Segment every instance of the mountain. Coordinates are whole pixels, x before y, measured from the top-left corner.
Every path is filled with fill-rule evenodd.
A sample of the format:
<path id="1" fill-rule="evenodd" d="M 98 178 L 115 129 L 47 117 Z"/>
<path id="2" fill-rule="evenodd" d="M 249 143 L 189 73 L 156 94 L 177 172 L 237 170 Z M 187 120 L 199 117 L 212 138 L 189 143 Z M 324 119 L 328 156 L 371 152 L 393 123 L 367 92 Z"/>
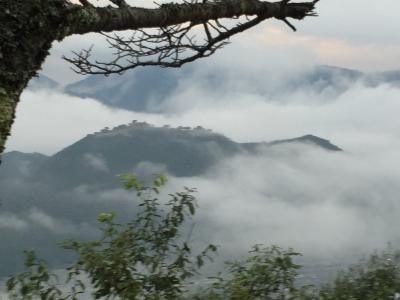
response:
<path id="1" fill-rule="evenodd" d="M 301 143 L 314 145 L 327 150 L 334 151 L 343 151 L 342 149 L 337 146 L 333 144 L 328 140 L 312 135 L 308 134 L 310 135 L 305 135 L 301 137 L 290 139 L 283 140 L 279 140 L 267 143 L 270 146 L 275 146 L 285 144 Z"/>
<path id="2" fill-rule="evenodd" d="M 361 71 L 344 68 L 322 65 L 313 68 L 291 79 L 290 77 L 284 88 L 290 91 L 309 89 L 317 93 L 327 92 L 339 93 L 343 92 L 360 80 L 365 76 Z"/>
<path id="3" fill-rule="evenodd" d="M 83 98 L 93 98 L 110 107 L 119 108 L 136 111 L 153 111 L 157 105 L 163 101 L 177 89 L 180 78 L 186 69 L 162 69 L 154 67 L 148 67 L 125 73 L 123 76 L 115 74 L 108 76 L 90 76 L 83 80 L 65 87 L 65 92 L 71 95 Z"/>
<path id="4" fill-rule="evenodd" d="M 104 129 L 100 132 L 91 134 L 70 146 L 57 153 L 44 162 L 39 170 L 41 178 L 61 188 L 75 186 L 81 184 L 92 184 L 96 185 L 106 183 L 116 174 L 127 172 L 147 173 L 164 171 L 178 177 L 199 175 L 219 160 L 223 158 L 241 152 L 240 145 L 221 135 L 200 128 L 194 129 L 182 128 L 153 127 L 145 123 L 135 122 L 128 125 L 122 125 L 112 129 Z M 54 178 L 64 177 L 63 182 L 54 182 Z"/>
<path id="5" fill-rule="evenodd" d="M 37 171 L 38 168 L 48 157 L 42 154 L 36 153 L 24 153 L 16 151 L 5 153 L 2 157 L 2 161 L 0 175 L 0 181 L 4 179 L 29 177 L 30 176 Z"/>
<path id="6" fill-rule="evenodd" d="M 27 89 L 30 90 L 35 91 L 45 89 L 55 89 L 59 87 L 59 83 L 42 74 L 41 74 L 38 76 L 33 78 L 29 83 Z"/>
<path id="7" fill-rule="evenodd" d="M 91 134 L 50 157 L 39 154 L 20 153 L 15 151 L 3 154 L 3 163 L 0 168 L 0 233 L 3 245 L 0 249 L 0 280 L 13 273 L 22 270 L 23 257 L 21 249 L 35 249 L 39 257 L 45 257 L 50 265 L 55 268 L 68 264 L 70 256 L 56 246 L 64 239 L 91 240 L 97 235 L 95 220 L 100 212 L 116 212 L 119 219 L 126 220 L 132 217 L 136 207 L 134 194 L 123 191 L 115 175 L 128 172 L 136 172 L 142 178 L 157 173 L 168 173 L 177 177 L 201 176 L 214 165 L 238 154 L 268 155 L 264 147 L 277 147 L 293 143 L 313 144 L 323 150 L 330 151 L 339 149 L 325 140 L 309 135 L 295 139 L 285 140 L 268 143 L 237 143 L 222 135 L 200 127 L 191 128 L 185 127 L 172 128 L 168 127 L 155 127 L 143 122 L 134 122 L 111 129 L 106 128 L 96 133 Z M 208 222 L 198 227 L 200 236 L 208 236 L 210 231 L 218 226 Z M 281 151 L 278 147 L 273 151 Z M 9 257 L 9 252 L 15 254 Z M 182 182 L 184 186 L 186 178 Z"/>
<path id="8" fill-rule="evenodd" d="M 249 143 L 242 143 L 241 146 L 247 151 L 251 153 L 257 152 L 260 147 L 266 148 L 264 147 L 270 147 L 287 145 L 294 144 L 302 144 L 315 146 L 322 149 L 329 151 L 344 151 L 337 146 L 333 144 L 328 140 L 309 134 L 297 138 L 277 140 L 269 142 Z"/>
<path id="9" fill-rule="evenodd" d="M 230 83 L 225 72 L 215 72 L 215 70 L 197 69 L 191 65 L 180 69 L 157 68 L 153 67 L 136 69 L 121 76 L 114 74 L 106 77 L 97 75 L 88 76 L 85 80 L 66 86 L 65 92 L 71 95 L 86 98 L 93 98 L 110 107 L 119 108 L 135 111 L 156 112 L 160 110 L 160 104 L 164 103 L 171 95 L 186 88 L 188 82 L 203 86 L 207 90 L 219 91 L 227 88 L 231 90 L 238 86 L 245 86 L 252 91 L 266 96 L 271 95 L 280 95 L 299 90 L 310 89 L 314 92 L 319 93 L 327 92 L 332 93 L 340 93 L 344 91 L 364 76 L 361 72 L 349 69 L 327 66 L 317 66 L 304 71 L 299 74 L 287 76 L 283 81 L 266 80 L 269 82 L 246 77 L 240 78 L 240 84 Z M 271 77 L 275 74 L 266 74 L 266 78 Z"/>
<path id="10" fill-rule="evenodd" d="M 378 86 L 382 84 L 388 84 L 396 87 L 400 87 L 400 71 L 394 70 L 392 71 L 379 72 L 371 74 L 370 74 L 366 77 L 365 81 L 367 85 L 374 87 Z"/>
<path id="11" fill-rule="evenodd" d="M 183 127 L 173 128 L 167 127 L 154 127 L 146 123 L 134 121 L 127 125 L 121 125 L 111 129 L 106 128 L 97 133 L 91 134 L 50 157 L 40 156 L 36 154 L 9 153 L 4 156 L 4 164 L 0 170 L 0 178 L 9 172 L 22 176 L 31 176 L 32 180 L 45 183 L 58 189 L 69 189 L 81 185 L 104 186 L 115 186 L 118 182 L 109 182 L 115 175 L 128 172 L 134 172 L 143 175 L 164 172 L 180 177 L 197 176 L 202 174 L 217 162 L 242 153 L 255 153 L 262 147 L 270 147 L 290 143 L 296 143 L 311 144 L 329 151 L 340 151 L 341 149 L 328 141 L 315 136 L 309 135 L 293 139 L 283 140 L 266 143 L 237 143 L 222 135 L 205 129 L 199 126 L 195 128 Z"/>
<path id="12" fill-rule="evenodd" d="M 285 95 L 299 91 L 308 91 L 319 94 L 323 94 L 323 99 L 329 99 L 349 89 L 358 82 L 373 87 L 384 84 L 389 84 L 396 87 L 400 87 L 400 71 L 391 71 L 371 73 L 364 73 L 357 70 L 323 65 L 318 65 L 295 74 L 289 74 L 282 80 L 273 80 L 273 74 L 265 74 L 267 82 L 262 80 L 258 81 L 251 77 L 240 77 L 240 84 L 230 83 L 225 73 L 212 70 L 202 69 L 198 70 L 198 66 L 187 66 L 177 69 L 150 67 L 136 69 L 121 75 L 114 74 L 107 76 L 91 75 L 80 81 L 66 86 L 63 91 L 70 95 L 85 98 L 93 98 L 110 107 L 142 112 L 159 112 L 163 109 L 162 104 L 166 102 L 170 96 L 185 90 L 188 83 L 200 85 L 205 89 L 212 90 L 216 93 L 221 90 L 233 89 L 237 86 L 246 86 L 250 92 L 255 92 L 270 98 L 282 99 Z M 58 88 L 59 84 L 46 76 L 41 75 L 31 81 L 27 89 L 33 90 Z"/>

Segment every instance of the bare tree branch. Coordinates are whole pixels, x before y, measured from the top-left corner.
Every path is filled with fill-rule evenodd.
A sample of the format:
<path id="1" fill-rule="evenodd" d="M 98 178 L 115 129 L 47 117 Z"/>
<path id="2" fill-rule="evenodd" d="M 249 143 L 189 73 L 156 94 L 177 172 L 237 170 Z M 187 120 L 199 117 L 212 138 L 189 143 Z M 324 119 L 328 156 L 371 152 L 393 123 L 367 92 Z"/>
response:
<path id="1" fill-rule="evenodd" d="M 230 37 L 252 27 L 269 18 L 275 18 L 281 20 L 294 30 L 297 30 L 286 18 L 302 19 L 307 16 L 315 16 L 314 7 L 317 1 L 297 3 L 292 3 L 288 0 L 273 3 L 254 0 L 202 0 L 202 4 L 193 0 L 178 4 L 165 4 L 156 9 L 151 10 L 152 14 L 164 12 L 164 19 L 167 19 L 168 15 L 174 12 L 175 16 L 182 23 L 175 24 L 177 20 L 170 21 L 171 26 L 162 26 L 157 30 L 152 29 L 148 30 L 144 29 L 147 24 L 142 24 L 141 28 L 134 30 L 133 35 L 127 38 L 120 35 L 102 33 L 106 38 L 110 46 L 114 51 L 112 61 L 99 61 L 92 58 L 92 48 L 78 52 L 74 52 L 74 57 L 65 59 L 74 65 L 74 71 L 81 74 L 103 74 L 122 73 L 128 70 L 143 66 L 179 67 L 186 63 L 208 56 L 229 43 Z M 122 0 L 112 0 L 119 8 L 114 10 L 126 13 L 138 9 L 130 7 Z M 240 15 L 246 16 L 246 22 L 242 23 L 238 22 L 232 26 L 224 25 L 220 19 L 227 18 L 238 19 Z M 187 15 L 184 19 L 179 17 L 183 12 L 188 10 L 192 12 L 197 9 L 195 15 Z M 222 6 L 227 10 L 216 14 L 216 9 Z M 240 3 L 240 9 L 236 8 Z M 99 12 L 103 10 L 94 9 Z M 204 13 L 208 11 L 208 16 Z"/>
<path id="2" fill-rule="evenodd" d="M 210 55 L 227 44 L 232 36 L 256 25 L 265 19 L 274 18 L 281 20 L 294 29 L 293 25 L 288 22 L 290 18 L 300 20 L 309 16 L 315 16 L 314 8 L 317 1 L 307 0 L 295 4 L 287 0 L 273 2 L 257 0 L 185 0 L 180 4 L 168 3 L 152 9 L 132 7 L 124 0 L 111 0 L 114 6 L 102 7 L 95 7 L 95 0 L 81 0 L 79 5 L 77 0 L 0 0 L 0 155 L 3 150 L 15 118 L 15 111 L 22 92 L 31 78 L 37 74 L 46 58 L 54 41 L 60 41 L 69 35 L 103 31 L 115 55 L 110 61 L 97 61 L 91 57 L 92 48 L 76 53 L 75 57 L 69 58 L 78 73 L 87 74 L 101 74 L 120 73 L 139 66 L 157 65 L 163 67 L 178 67 L 193 60 Z M 130 30 L 134 32 L 131 37 L 117 36 L 109 32 Z M 236 21 L 232 22 L 225 22 L 226 19 Z"/>

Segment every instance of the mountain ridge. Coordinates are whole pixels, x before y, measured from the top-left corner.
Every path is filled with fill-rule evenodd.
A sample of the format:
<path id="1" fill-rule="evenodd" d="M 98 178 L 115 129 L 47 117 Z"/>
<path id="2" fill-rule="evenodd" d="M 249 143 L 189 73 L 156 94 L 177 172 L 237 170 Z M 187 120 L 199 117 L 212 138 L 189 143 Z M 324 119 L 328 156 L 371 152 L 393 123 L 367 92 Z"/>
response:
<path id="1" fill-rule="evenodd" d="M 42 74 L 39 74 L 39 75 L 33 78 L 29 83 L 27 89 L 31 91 L 36 91 L 46 89 L 56 89 L 60 88 L 60 84 L 56 81 Z"/>
<path id="2" fill-rule="evenodd" d="M 223 75 L 208 71 L 197 73 L 194 67 L 189 66 L 178 70 L 172 69 L 161 69 L 153 67 L 140 69 L 127 73 L 122 76 L 113 74 L 107 77 L 94 75 L 89 76 L 82 80 L 66 86 L 64 90 L 67 94 L 83 98 L 90 98 L 95 99 L 105 105 L 110 107 L 143 112 L 157 112 L 162 109 L 162 105 L 174 92 L 178 92 L 184 88 L 182 81 L 192 79 L 210 89 L 218 89 L 226 79 Z M 253 86 L 254 92 L 260 93 L 264 95 L 271 95 L 280 94 L 283 92 L 291 92 L 305 88 L 310 88 L 321 94 L 325 90 L 340 92 L 348 89 L 350 85 L 361 78 L 365 74 L 357 70 L 322 65 L 318 65 L 304 71 L 301 76 L 288 77 L 284 83 L 280 83 L 276 86 Z M 154 82 L 158 83 L 154 88 Z"/>
<path id="3" fill-rule="evenodd" d="M 107 77 L 95 75 L 89 76 L 82 80 L 66 86 L 64 92 L 73 96 L 95 99 L 105 105 L 114 108 L 126 109 L 131 111 L 155 113 L 162 111 L 169 98 L 176 93 L 184 92 L 188 84 L 192 82 L 213 91 L 215 95 L 221 90 L 228 79 L 224 77 L 223 72 L 218 73 L 213 70 L 203 69 L 196 69 L 192 65 L 178 70 L 170 69 L 160 69 L 153 67 L 135 70 L 127 73 L 123 76 L 111 75 Z M 269 83 L 254 81 L 254 78 L 239 78 L 240 82 L 228 84 L 226 88 L 231 89 L 247 80 L 246 85 L 250 92 L 259 94 L 271 99 L 277 96 L 281 99 L 283 95 L 306 90 L 322 95 L 329 98 L 339 95 L 358 83 L 361 83 L 368 87 L 375 87 L 382 84 L 389 84 L 395 87 L 400 87 L 400 71 L 394 70 L 390 71 L 366 73 L 354 69 L 325 65 L 318 65 L 305 69 L 296 74 L 289 74 L 282 80 L 268 80 Z M 267 74 L 266 80 L 271 74 Z"/>
<path id="4" fill-rule="evenodd" d="M 32 169 L 25 176 L 29 175 L 34 179 L 53 185 L 61 189 L 70 188 L 83 184 L 90 185 L 107 184 L 111 176 L 127 172 L 148 173 L 154 173 L 162 171 L 178 177 L 198 176 L 204 172 L 219 161 L 240 154 L 258 154 L 260 147 L 275 147 L 281 145 L 297 143 L 313 145 L 327 151 L 343 151 L 338 147 L 326 140 L 312 135 L 305 135 L 297 138 L 267 142 L 243 143 L 236 142 L 221 134 L 216 133 L 199 126 L 193 128 L 181 126 L 173 129 L 167 125 L 160 127 L 153 126 L 147 123 L 134 120 L 128 124 L 120 125 L 113 128 L 105 128 L 95 133 L 90 134 L 49 157 L 42 156 L 34 161 L 34 154 L 23 154 L 19 152 L 7 153 L 4 157 L 6 167 L 18 166 L 18 162 L 27 161 L 28 167 L 33 158 Z M 0 176 L 5 173 L 1 169 Z"/>

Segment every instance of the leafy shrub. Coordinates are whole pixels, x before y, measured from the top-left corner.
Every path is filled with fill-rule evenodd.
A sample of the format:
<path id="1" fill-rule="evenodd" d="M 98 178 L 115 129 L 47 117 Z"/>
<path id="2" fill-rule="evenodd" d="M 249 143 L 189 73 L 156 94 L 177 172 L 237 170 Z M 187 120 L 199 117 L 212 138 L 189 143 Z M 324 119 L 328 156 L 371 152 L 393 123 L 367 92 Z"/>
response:
<path id="1" fill-rule="evenodd" d="M 26 271 L 9 278 L 6 284 L 9 298 L 19 300 L 77 300 L 83 294 L 91 293 L 94 299 L 159 300 L 185 299 L 198 300 L 371 300 L 400 299 L 400 252 L 389 249 L 379 254 L 375 253 L 368 258 L 338 274 L 334 283 L 319 290 L 311 286 L 299 286 L 296 282 L 298 270 L 302 267 L 294 263 L 294 258 L 300 254 L 290 249 L 284 250 L 276 246 L 268 247 L 254 246 L 245 260 L 226 263 L 227 271 L 212 278 L 212 285 L 195 294 L 189 292 L 193 277 L 198 274 L 206 259 L 218 249 L 213 245 L 209 245 L 202 251 L 194 255 L 185 229 L 196 211 L 195 190 L 186 188 L 181 192 L 168 195 L 168 200 L 164 201 L 160 200 L 160 190 L 166 183 L 165 176 L 157 176 L 149 187 L 140 183 L 133 174 L 124 174 L 122 178 L 124 187 L 135 192 L 139 202 L 139 210 L 133 219 L 122 223 L 118 222 L 114 213 L 101 213 L 97 219 L 101 234 L 99 239 L 86 242 L 80 242 L 73 240 L 65 241 L 63 247 L 77 254 L 75 262 L 66 269 L 66 277 L 63 281 L 55 274 L 48 271 L 45 262 L 37 258 L 34 252 L 26 252 Z"/>
<path id="2" fill-rule="evenodd" d="M 125 223 L 117 223 L 114 213 L 102 213 L 97 217 L 101 232 L 101 237 L 97 240 L 86 242 L 80 242 L 72 240 L 64 242 L 63 247 L 76 253 L 79 257 L 67 270 L 68 275 L 65 283 L 60 283 L 57 276 L 48 272 L 45 263 L 37 259 L 33 252 L 28 252 L 25 264 L 27 268 L 25 272 L 10 278 L 7 282 L 7 288 L 11 297 L 15 299 L 40 299 L 44 300 L 67 299 L 78 299 L 78 295 L 83 294 L 88 290 L 84 282 L 89 279 L 90 285 L 89 289 L 95 299 L 103 298 L 108 299 L 178 299 L 186 290 L 189 279 L 195 275 L 203 264 L 206 257 L 217 250 L 214 245 L 210 245 L 198 254 L 194 256 L 189 242 L 183 238 L 184 224 L 188 219 L 195 214 L 196 206 L 193 189 L 186 188 L 181 192 L 170 194 L 167 202 L 160 201 L 158 195 L 166 180 L 164 176 L 157 176 L 151 186 L 142 186 L 133 174 L 122 175 L 124 187 L 135 191 L 137 196 L 140 200 L 140 210 L 134 219 Z M 69 286 L 70 290 L 66 292 L 61 291 L 64 286 Z"/>

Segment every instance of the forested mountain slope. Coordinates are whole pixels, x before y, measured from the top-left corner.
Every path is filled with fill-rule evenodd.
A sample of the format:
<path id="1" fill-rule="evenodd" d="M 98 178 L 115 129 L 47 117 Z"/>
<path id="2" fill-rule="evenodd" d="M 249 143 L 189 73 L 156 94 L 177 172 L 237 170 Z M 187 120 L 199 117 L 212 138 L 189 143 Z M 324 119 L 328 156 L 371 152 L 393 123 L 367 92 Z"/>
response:
<path id="1" fill-rule="evenodd" d="M 163 127 L 154 127 L 146 123 L 134 121 L 130 124 L 118 126 L 112 129 L 105 128 L 99 132 L 89 135 L 50 157 L 42 156 L 38 154 L 24 154 L 17 152 L 8 153 L 4 157 L 4 165 L 0 172 L 0 178 L 20 175 L 26 177 L 30 177 L 32 181 L 44 183 L 56 188 L 64 189 L 86 184 L 97 186 L 107 186 L 117 184 L 109 180 L 117 174 L 132 172 L 147 174 L 158 172 L 164 172 L 175 176 L 182 177 L 201 175 L 209 168 L 219 161 L 223 160 L 238 154 L 255 153 L 259 147 L 271 147 L 279 144 L 292 143 L 301 143 L 312 144 L 330 151 L 337 151 L 342 150 L 326 140 L 310 135 L 292 139 L 269 142 L 249 143 L 237 143 L 220 134 L 212 132 L 201 127 L 191 128 L 187 127 L 171 128 L 167 126 Z"/>

